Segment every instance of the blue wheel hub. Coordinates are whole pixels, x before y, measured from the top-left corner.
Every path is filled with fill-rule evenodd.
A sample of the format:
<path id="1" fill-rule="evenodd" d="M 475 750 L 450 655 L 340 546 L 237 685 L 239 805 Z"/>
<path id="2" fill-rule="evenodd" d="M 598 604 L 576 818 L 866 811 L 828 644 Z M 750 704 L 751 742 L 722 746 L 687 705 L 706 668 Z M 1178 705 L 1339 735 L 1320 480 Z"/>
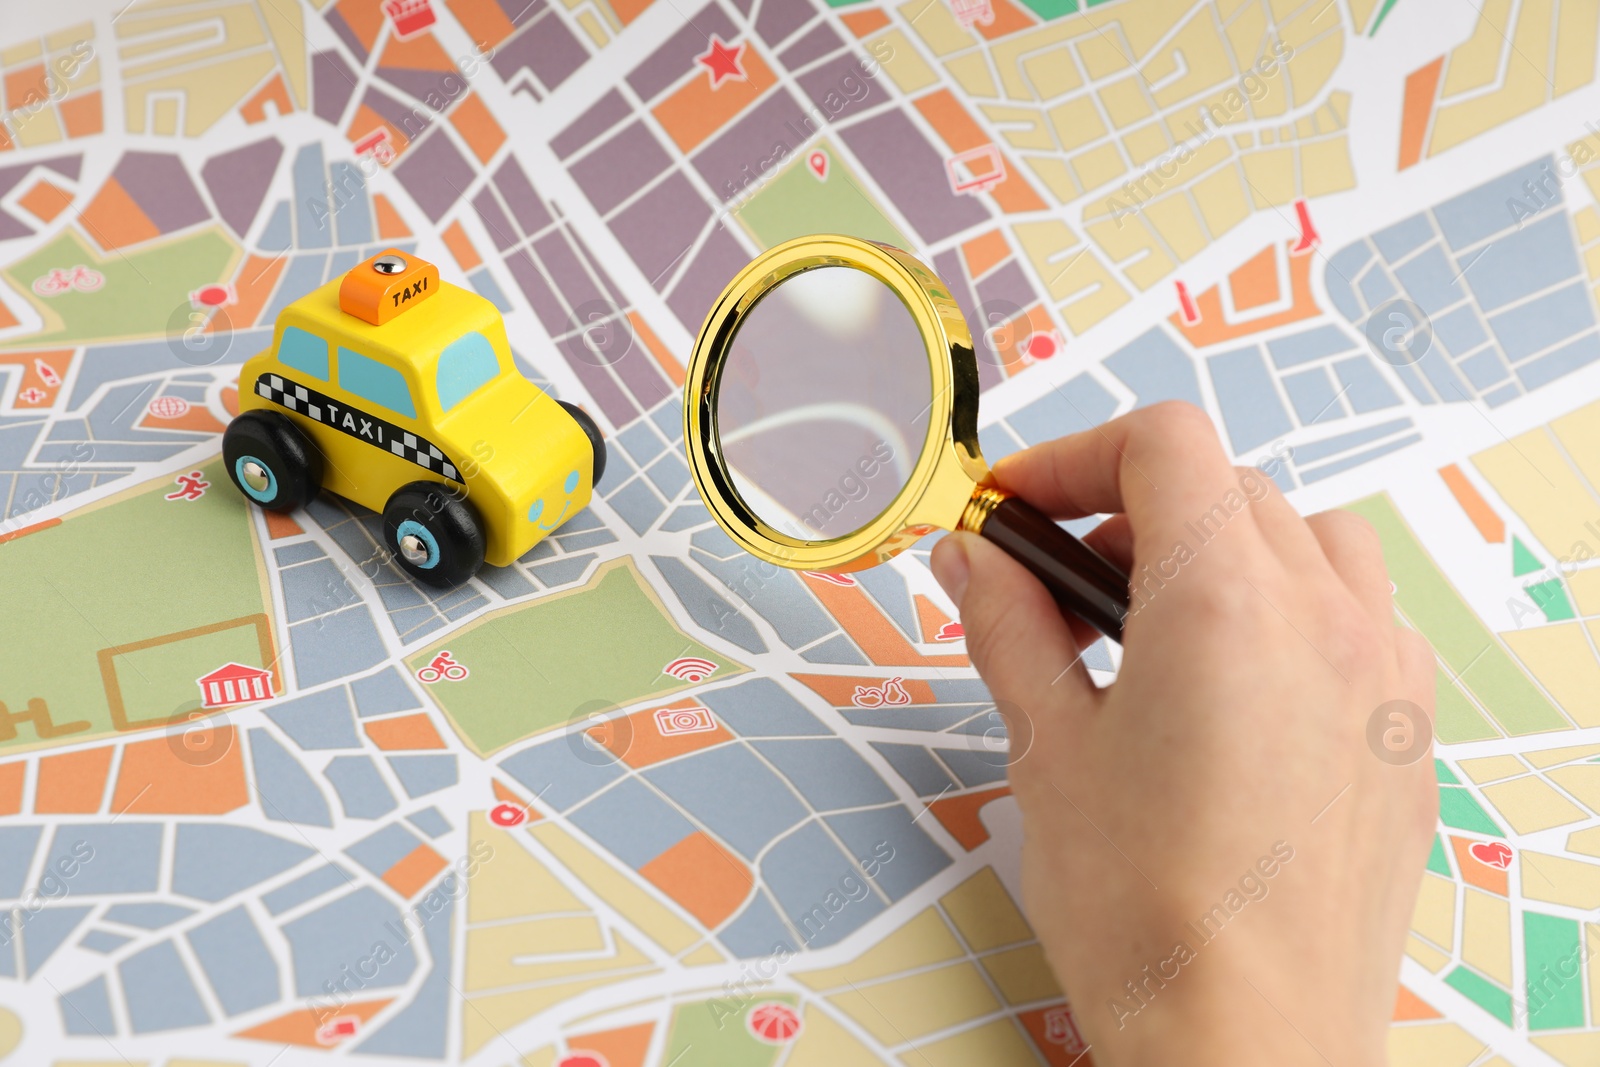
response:
<path id="1" fill-rule="evenodd" d="M 267 504 L 277 498 L 279 490 L 275 475 L 268 464 L 261 458 L 249 454 L 238 457 L 234 466 L 234 472 L 236 483 L 247 496 L 258 503 Z"/>
<path id="2" fill-rule="evenodd" d="M 432 569 L 439 564 L 441 557 L 439 545 L 434 535 L 421 524 L 413 520 L 405 520 L 398 525 L 395 534 L 401 557 L 410 565 L 425 570 Z"/>

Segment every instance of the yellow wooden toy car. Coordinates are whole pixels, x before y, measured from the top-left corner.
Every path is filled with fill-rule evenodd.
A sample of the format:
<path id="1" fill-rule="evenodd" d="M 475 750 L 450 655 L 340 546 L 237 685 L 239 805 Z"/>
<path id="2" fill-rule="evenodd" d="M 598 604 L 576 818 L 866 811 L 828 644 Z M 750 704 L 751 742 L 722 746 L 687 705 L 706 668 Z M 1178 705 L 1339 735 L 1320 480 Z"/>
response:
<path id="1" fill-rule="evenodd" d="M 483 563 L 506 567 L 587 503 L 605 467 L 605 447 L 596 424 L 581 408 L 550 398 L 516 369 L 498 310 L 485 298 L 440 280 L 436 266 L 391 248 L 285 307 L 277 317 L 272 346 L 245 363 L 240 374 L 240 412 L 223 433 L 223 455 L 229 475 L 245 496 L 266 509 L 285 510 L 304 505 L 323 488 L 382 514 L 386 546 L 403 569 L 422 582 L 446 587 L 471 577 Z"/>

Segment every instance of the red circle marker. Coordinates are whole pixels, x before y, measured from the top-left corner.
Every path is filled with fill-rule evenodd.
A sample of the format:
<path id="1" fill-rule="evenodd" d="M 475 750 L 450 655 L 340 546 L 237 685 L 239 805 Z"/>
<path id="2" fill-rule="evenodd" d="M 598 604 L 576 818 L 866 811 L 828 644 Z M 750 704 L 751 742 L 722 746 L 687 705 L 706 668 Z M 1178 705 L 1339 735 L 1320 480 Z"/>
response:
<path id="1" fill-rule="evenodd" d="M 1036 333 L 1028 340 L 1026 351 L 1028 356 L 1035 360 L 1046 360 L 1056 355 L 1059 350 L 1059 346 L 1054 336 L 1049 333 Z"/>
<path id="2" fill-rule="evenodd" d="M 747 1017 L 747 1024 L 752 1034 L 758 1039 L 769 1044 L 784 1044 L 794 1039 L 801 1030 L 801 1019 L 793 1008 L 781 1002 L 765 1002 L 752 1008 Z"/>
<path id="3" fill-rule="evenodd" d="M 583 1051 L 570 1053 L 558 1061 L 555 1067 L 610 1067 L 608 1061 L 598 1053 Z"/>
<path id="4" fill-rule="evenodd" d="M 489 813 L 490 821 L 500 827 L 513 827 L 519 825 L 525 821 L 527 815 L 523 809 L 508 803 L 503 803 L 493 808 Z"/>
<path id="5" fill-rule="evenodd" d="M 231 295 L 227 287 L 219 284 L 209 284 L 198 289 L 195 294 L 195 298 L 200 304 L 208 306 L 221 306 L 229 302 Z"/>
<path id="6" fill-rule="evenodd" d="M 148 405 L 148 412 L 152 417 L 162 419 L 174 419 L 187 414 L 191 406 L 188 401 L 181 397 L 168 395 L 153 398 Z"/>

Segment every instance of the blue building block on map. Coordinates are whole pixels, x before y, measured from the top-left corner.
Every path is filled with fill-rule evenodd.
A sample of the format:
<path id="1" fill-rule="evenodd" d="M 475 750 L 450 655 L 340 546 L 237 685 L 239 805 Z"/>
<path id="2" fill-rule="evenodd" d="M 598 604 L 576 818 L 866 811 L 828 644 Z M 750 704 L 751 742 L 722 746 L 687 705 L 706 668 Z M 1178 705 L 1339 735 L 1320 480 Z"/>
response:
<path id="1" fill-rule="evenodd" d="M 754 858 L 775 838 L 805 819 L 810 813 L 787 785 L 743 745 L 733 744 L 707 750 L 648 769 L 643 774 L 673 800 L 747 858 Z"/>
<path id="2" fill-rule="evenodd" d="M 628 778 L 568 814 L 574 824 L 632 868 L 638 870 L 693 833 L 697 829 L 657 793 L 637 778 Z"/>
<path id="3" fill-rule="evenodd" d="M 272 953 L 242 904 L 188 931 L 186 937 L 225 1014 L 230 1017 L 274 1003 L 280 998 L 278 967 Z"/>
<path id="4" fill-rule="evenodd" d="M 1136 406 L 1141 407 L 1166 400 L 1184 400 L 1199 406 L 1202 402 L 1194 361 L 1188 353 L 1178 345 L 1159 324 L 1106 358 L 1103 364 L 1136 394 Z"/>
<path id="5" fill-rule="evenodd" d="M 743 737 L 831 735 L 831 731 L 775 680 L 765 677 L 756 677 L 702 693 L 699 698 L 733 731 Z"/>
<path id="6" fill-rule="evenodd" d="M 919 796 L 938 796 L 950 789 L 958 788 L 958 783 L 942 764 L 934 758 L 927 748 L 920 745 L 879 742 L 869 742 L 908 783 Z"/>
<path id="7" fill-rule="evenodd" d="M 718 931 L 717 938 L 729 952 L 739 959 L 761 958 L 775 954 L 780 946 L 787 952 L 796 951 L 798 939 L 786 924 L 765 891 L 758 891 L 741 912 Z"/>
<path id="8" fill-rule="evenodd" d="M 61 865 L 82 857 L 85 847 L 93 850 L 92 856 L 77 864 L 77 872 L 70 880 L 72 893 L 87 895 L 154 892 L 159 888 L 163 824 L 117 822 L 108 824 L 60 825 L 55 829 L 46 858 L 46 870 L 61 871 Z"/>
<path id="9" fill-rule="evenodd" d="M 174 944 L 169 940 L 157 943 L 127 958 L 119 965 L 118 970 L 131 1028 L 135 1034 L 166 1031 L 204 1025 L 212 1020 Z"/>
<path id="10" fill-rule="evenodd" d="M 1507 358 L 1514 363 L 1594 328 L 1595 314 L 1586 282 L 1580 281 L 1545 294 L 1493 316 L 1490 321 L 1494 334 Z"/>
<path id="11" fill-rule="evenodd" d="M 455 754 L 427 754 L 423 755 L 400 755 L 388 757 L 388 761 L 409 796 L 414 799 L 451 787 L 459 781 L 458 758 Z"/>
<path id="12" fill-rule="evenodd" d="M 868 886 L 856 859 L 844 853 L 817 822 L 808 822 L 770 847 L 760 865 L 762 880 L 807 945 L 816 949 L 837 943 L 884 910 L 884 900 L 873 891 L 858 899 L 849 899 L 852 885 Z M 845 902 L 835 912 L 829 903 Z M 855 889 L 855 894 L 860 897 L 863 889 Z"/>
<path id="13" fill-rule="evenodd" d="M 626 769 L 609 751 L 592 745 L 585 737 L 581 728 L 542 742 L 507 758 L 500 763 L 500 768 L 545 803 L 561 811 L 567 810 L 623 775 Z"/>
<path id="14" fill-rule="evenodd" d="M 1242 454 L 1290 432 L 1294 427 L 1277 393 L 1273 379 L 1258 348 L 1247 347 L 1211 356 L 1206 361 L 1234 453 Z"/>
<path id="15" fill-rule="evenodd" d="M 345 968 L 359 972 L 362 960 L 374 975 L 365 981 L 365 989 L 386 989 L 407 984 L 417 967 L 417 957 L 407 938 L 399 909 L 374 888 L 364 885 L 281 927 L 292 948 L 295 992 L 301 997 L 326 996 L 324 983 L 333 982 L 337 988 Z M 387 952 L 375 956 L 374 945 L 385 945 Z"/>
<path id="16" fill-rule="evenodd" d="M 392 792 L 370 756 L 364 754 L 335 757 L 322 772 L 334 788 L 346 817 L 376 820 L 396 809 L 397 802 Z"/>
<path id="17" fill-rule="evenodd" d="M 254 774 L 263 812 L 267 819 L 332 828 L 332 816 L 324 796 L 302 764 L 264 728 L 252 728 L 248 732 Z"/>
<path id="18" fill-rule="evenodd" d="M 117 1026 L 112 1012 L 105 976 L 98 976 L 85 984 L 63 993 L 58 998 L 64 1031 L 67 1035 L 102 1038 L 116 1032 Z"/>
<path id="19" fill-rule="evenodd" d="M 248 827 L 214 823 L 185 823 L 178 826 L 172 882 L 173 892 L 208 902 L 216 902 L 287 870 L 315 854 L 309 846 Z"/>
<path id="20" fill-rule="evenodd" d="M 905 806 L 897 804 L 893 806 L 827 816 L 826 822 L 860 861 L 875 858 L 879 861 L 875 883 L 892 901 L 898 901 L 930 880 L 953 863 L 952 857 L 918 826 Z M 881 849 L 886 844 L 893 849 L 892 858 L 885 861 Z"/>
<path id="21" fill-rule="evenodd" d="M 816 811 L 829 811 L 893 802 L 896 797 L 871 765 L 843 740 L 836 738 L 819 739 L 788 739 L 754 742 L 753 747 L 779 770 Z"/>

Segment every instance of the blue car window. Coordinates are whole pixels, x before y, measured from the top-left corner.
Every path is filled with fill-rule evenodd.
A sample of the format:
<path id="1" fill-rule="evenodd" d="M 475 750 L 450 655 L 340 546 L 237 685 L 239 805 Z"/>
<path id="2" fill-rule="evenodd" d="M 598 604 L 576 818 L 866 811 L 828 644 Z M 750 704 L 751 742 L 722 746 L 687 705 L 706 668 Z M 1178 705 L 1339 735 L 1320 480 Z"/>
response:
<path id="1" fill-rule="evenodd" d="M 341 346 L 339 350 L 339 385 L 350 393 L 379 405 L 395 413 L 411 418 L 416 418 L 415 406 L 409 390 L 401 373 L 393 367 Z"/>
<path id="2" fill-rule="evenodd" d="M 499 372 L 499 363 L 491 344 L 481 333 L 474 331 L 465 334 L 444 349 L 438 364 L 436 380 L 441 410 L 447 413 L 461 401 L 495 378 Z"/>
<path id="3" fill-rule="evenodd" d="M 299 327 L 286 326 L 279 343 L 278 354 L 279 361 L 285 366 L 324 381 L 329 378 L 329 347 L 326 340 Z"/>

